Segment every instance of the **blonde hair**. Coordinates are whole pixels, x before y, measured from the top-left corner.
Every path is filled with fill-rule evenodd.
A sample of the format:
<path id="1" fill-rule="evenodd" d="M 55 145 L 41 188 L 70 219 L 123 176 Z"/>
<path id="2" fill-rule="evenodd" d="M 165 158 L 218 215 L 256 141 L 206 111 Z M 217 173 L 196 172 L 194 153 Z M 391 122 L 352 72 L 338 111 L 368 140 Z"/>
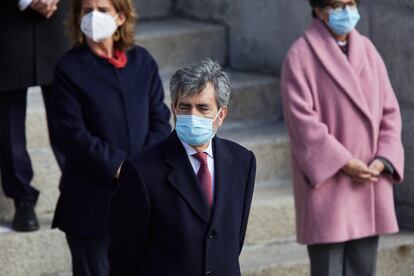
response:
<path id="1" fill-rule="evenodd" d="M 119 37 L 117 34 L 118 39 L 114 40 L 114 47 L 119 50 L 124 51 L 131 47 L 135 44 L 134 35 L 135 37 L 135 24 L 137 19 L 137 15 L 133 4 L 131 0 L 110 0 L 112 3 L 117 13 L 121 13 L 125 16 L 125 20 L 124 24 L 118 27 Z M 71 43 L 73 47 L 77 47 L 81 46 L 85 44 L 85 39 L 84 35 L 81 31 L 80 26 L 80 19 L 82 4 L 82 0 L 71 0 L 69 15 L 67 20 L 66 25 Z"/>

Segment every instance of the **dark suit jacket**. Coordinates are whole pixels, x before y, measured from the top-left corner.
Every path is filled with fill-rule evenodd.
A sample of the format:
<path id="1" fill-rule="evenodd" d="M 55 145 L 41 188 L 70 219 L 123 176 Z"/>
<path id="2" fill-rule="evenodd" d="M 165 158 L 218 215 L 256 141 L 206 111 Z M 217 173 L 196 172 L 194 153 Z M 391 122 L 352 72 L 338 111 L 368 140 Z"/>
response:
<path id="1" fill-rule="evenodd" d="M 166 138 L 171 130 L 169 122 L 170 112 L 163 102 L 164 94 L 156 63 L 150 54 L 143 48 L 136 46 L 127 51 L 128 62 L 125 68 L 116 69 L 105 60 L 93 54 L 87 45 L 67 52 L 57 64 L 53 86 L 56 122 L 59 129 L 66 160 L 61 179 L 61 193 L 56 210 L 53 226 L 73 235 L 92 236 L 106 236 L 108 207 L 114 189 L 113 180 L 117 170 L 123 160 L 140 152 L 143 148 Z"/>
<path id="2" fill-rule="evenodd" d="M 58 59 L 69 46 L 68 41 L 63 23 L 67 13 L 69 0 L 61 0 L 55 13 L 51 18 L 47 19 L 29 8 L 24 11 L 20 11 L 18 7 L 18 0 L 1 0 L 0 3 L 0 66 L 1 70 L 0 77 L 0 92 L 5 91 L 24 88 L 35 85 L 44 85 L 52 83 L 53 69 Z"/>
<path id="3" fill-rule="evenodd" d="M 119 187 L 112 200 L 110 214 L 110 231 L 111 243 L 109 253 L 111 276 L 128 276 L 194 276 L 209 275 L 232 276 L 240 275 L 239 258 L 245 235 L 254 186 L 256 164 L 254 154 L 235 143 L 217 137 L 213 139 L 213 146 L 215 165 L 215 187 L 214 206 L 211 213 L 204 200 L 197 179 L 184 148 L 174 131 L 167 140 L 150 148 L 123 166 Z"/>

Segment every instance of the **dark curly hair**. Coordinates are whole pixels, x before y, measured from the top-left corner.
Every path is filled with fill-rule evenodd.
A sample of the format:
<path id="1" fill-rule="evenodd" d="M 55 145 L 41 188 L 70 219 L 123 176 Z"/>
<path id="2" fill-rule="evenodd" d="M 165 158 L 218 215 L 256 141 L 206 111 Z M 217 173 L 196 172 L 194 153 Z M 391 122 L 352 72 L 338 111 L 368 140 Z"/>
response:
<path id="1" fill-rule="evenodd" d="M 317 7 L 321 8 L 331 3 L 333 1 L 331 0 L 309 0 L 309 2 L 312 8 L 312 16 L 315 17 L 317 16 L 314 10 L 314 8 L 318 8 Z M 356 4 L 359 5 L 360 0 L 355 0 Z"/>

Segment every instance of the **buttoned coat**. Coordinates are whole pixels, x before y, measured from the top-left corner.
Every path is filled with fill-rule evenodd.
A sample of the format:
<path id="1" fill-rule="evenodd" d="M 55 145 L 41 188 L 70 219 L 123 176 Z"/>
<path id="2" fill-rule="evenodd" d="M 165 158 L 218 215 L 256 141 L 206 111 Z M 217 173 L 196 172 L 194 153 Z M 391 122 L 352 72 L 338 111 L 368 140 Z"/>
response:
<path id="1" fill-rule="evenodd" d="M 230 141 L 215 137 L 212 142 L 214 159 L 215 177 L 214 201 L 212 210 L 208 207 L 189 159 L 183 146 L 174 131 L 168 139 L 146 150 L 137 157 L 126 163 L 122 170 L 119 187 L 112 200 L 110 222 L 111 243 L 109 253 L 111 276 L 146 276 L 165 275 L 174 276 L 193 275 L 240 276 L 239 256 L 243 246 L 254 187 L 256 165 L 253 153 Z"/>
<path id="2" fill-rule="evenodd" d="M 117 69 L 104 59 L 97 56 L 86 45 L 69 51 L 60 59 L 57 65 L 53 84 L 56 121 L 62 138 L 62 146 L 66 159 L 61 178 L 61 192 L 56 209 L 53 225 L 68 234 L 87 237 L 106 237 L 107 229 L 109 203 L 116 185 L 114 178 L 119 167 L 124 160 L 139 153 L 142 149 L 164 139 L 170 134 L 171 128 L 169 122 L 170 112 L 163 102 L 164 93 L 156 62 L 145 48 L 134 46 L 126 52 L 128 60 L 126 67 Z"/>
<path id="3" fill-rule="evenodd" d="M 288 53 L 283 66 L 281 86 L 283 106 L 291 144 L 293 179 L 296 214 L 296 226 L 298 242 L 304 244 L 315 244 L 341 242 L 381 234 L 394 233 L 398 231 L 393 196 L 393 184 L 401 182 L 403 177 L 404 155 L 401 139 L 401 120 L 399 106 L 390 83 L 383 60 L 371 42 L 355 30 L 350 33 L 348 56 L 343 53 L 322 21 L 316 18 L 304 35 L 295 42 Z M 376 157 L 382 157 L 388 160 L 396 170 L 393 175 L 382 174 L 377 182 L 360 184 L 340 170 L 353 158 L 358 158 L 369 165 Z"/>

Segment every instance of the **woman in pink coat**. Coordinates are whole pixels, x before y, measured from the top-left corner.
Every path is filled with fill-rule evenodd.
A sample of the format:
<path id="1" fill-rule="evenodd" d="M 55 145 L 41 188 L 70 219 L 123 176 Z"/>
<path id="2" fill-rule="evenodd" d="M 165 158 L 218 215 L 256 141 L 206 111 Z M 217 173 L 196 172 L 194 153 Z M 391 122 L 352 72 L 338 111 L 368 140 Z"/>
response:
<path id="1" fill-rule="evenodd" d="M 282 96 L 285 118 L 289 133 L 291 144 L 297 235 L 298 242 L 307 245 L 311 264 L 311 275 L 323 276 L 328 275 L 375 275 L 375 270 L 379 235 L 398 232 L 393 197 L 393 184 L 403 181 L 404 153 L 401 141 L 401 120 L 399 106 L 390 83 L 383 60 L 369 39 L 361 35 L 355 28 L 359 19 L 358 0 L 309 0 L 313 10 L 314 20 L 303 36 L 293 44 L 286 57 L 282 73 Z"/>

